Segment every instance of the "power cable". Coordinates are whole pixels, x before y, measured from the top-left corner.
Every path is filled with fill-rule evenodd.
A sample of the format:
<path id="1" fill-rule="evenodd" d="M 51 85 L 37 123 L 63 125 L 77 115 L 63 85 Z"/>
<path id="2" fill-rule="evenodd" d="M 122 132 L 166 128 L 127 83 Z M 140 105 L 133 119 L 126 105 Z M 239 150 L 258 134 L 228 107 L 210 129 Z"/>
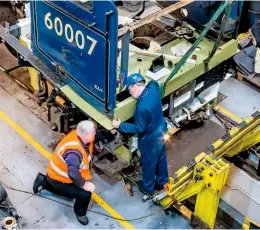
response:
<path id="1" fill-rule="evenodd" d="M 26 191 L 14 188 L 8 185 L 1 181 L 0 182 L 0 183 L 4 185 L 6 187 L 12 190 L 19 192 L 28 194 L 39 197 L 55 202 L 71 208 L 73 208 L 74 207 L 70 205 L 53 199 L 48 197 L 36 194 L 35 194 L 31 192 Z M 90 210 L 87 211 L 93 213 L 97 214 L 113 219 L 123 221 L 136 221 L 138 220 L 147 218 L 154 215 L 158 213 L 161 213 L 161 210 L 147 215 L 131 219 L 124 219 L 113 217 L 104 213 L 99 212 Z M 14 208 L 16 207 L 11 207 Z M 1 205 L 0 207 L 1 209 Z"/>
<path id="2" fill-rule="evenodd" d="M 55 202 L 68 207 L 72 208 L 74 207 L 70 205 L 56 200 L 48 197 L 36 194 L 35 194 L 31 192 L 26 191 L 14 188 L 8 185 L 1 181 L 0 182 L 0 183 L 7 187 L 8 188 L 15 191 L 28 194 L 39 197 Z M 161 210 L 147 215 L 131 219 L 124 219 L 113 217 L 104 213 L 99 212 L 91 210 L 89 210 L 87 211 L 93 213 L 97 214 L 113 219 L 121 221 L 135 221 L 147 218 L 156 214 L 161 213 Z M 189 183 L 187 183 L 187 184 L 183 189 L 175 198 L 176 199 L 184 192 L 187 187 Z M 8 207 L 3 206 L 3 207 L 0 205 L 0 208 L 7 208 Z M 14 208 L 16 208 L 12 206 L 8 208 Z M 167 206 L 172 202 L 171 200 Z"/>

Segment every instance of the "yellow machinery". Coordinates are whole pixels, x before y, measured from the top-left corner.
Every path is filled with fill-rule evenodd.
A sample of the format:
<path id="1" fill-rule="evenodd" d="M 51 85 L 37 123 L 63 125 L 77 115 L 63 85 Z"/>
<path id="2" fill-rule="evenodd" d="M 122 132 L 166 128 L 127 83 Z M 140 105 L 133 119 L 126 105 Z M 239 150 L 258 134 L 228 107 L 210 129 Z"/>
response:
<path id="1" fill-rule="evenodd" d="M 244 222 L 242 227 L 244 227 L 242 228 L 246 230 L 253 229 L 260 229 L 260 224 L 257 223 L 253 221 L 248 218 L 244 218 Z"/>
<path id="2" fill-rule="evenodd" d="M 258 111 L 246 119 L 236 127 L 232 129 L 225 135 L 210 146 L 208 152 L 202 152 L 189 164 L 183 167 L 176 172 L 176 178 L 169 178 L 169 184 L 166 186 L 165 191 L 155 196 L 154 201 L 161 204 L 165 210 L 173 205 L 179 209 L 183 213 L 192 220 L 196 220 L 210 228 L 214 228 L 221 192 L 221 191 L 227 180 L 229 169 L 229 163 L 222 157 L 232 157 L 252 146 L 260 142 L 260 111 Z M 194 212 L 192 213 L 180 203 L 197 194 Z"/>

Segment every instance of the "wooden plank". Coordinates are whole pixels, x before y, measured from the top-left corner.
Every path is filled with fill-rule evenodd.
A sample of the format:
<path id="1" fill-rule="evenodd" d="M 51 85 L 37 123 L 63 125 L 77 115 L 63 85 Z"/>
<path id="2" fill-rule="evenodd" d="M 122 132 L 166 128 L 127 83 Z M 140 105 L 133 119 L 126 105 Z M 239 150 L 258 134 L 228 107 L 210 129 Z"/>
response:
<path id="1" fill-rule="evenodd" d="M 182 213 L 182 215 L 186 217 L 187 219 L 191 220 L 193 212 L 185 206 L 183 205 L 181 205 L 178 210 Z"/>
<path id="2" fill-rule="evenodd" d="M 255 76 L 251 78 L 248 77 L 239 72 L 237 72 L 237 79 L 240 81 L 246 81 L 250 83 L 258 88 L 260 88 L 260 76 Z"/>
<path id="3" fill-rule="evenodd" d="M 123 35 L 128 31 L 132 31 L 137 28 L 141 27 L 141 26 L 152 22 L 158 18 L 159 18 L 168 14 L 189 4 L 195 1 L 196 0 L 182 0 L 172 5 L 163 9 L 158 12 L 156 12 L 138 21 L 131 23 L 133 24 L 127 25 L 125 26 L 120 29 L 119 28 L 118 35 L 119 37 Z"/>
<path id="4" fill-rule="evenodd" d="M 239 81 L 243 81 L 244 77 L 244 75 L 242 73 L 238 72 L 237 74 L 237 78 Z"/>

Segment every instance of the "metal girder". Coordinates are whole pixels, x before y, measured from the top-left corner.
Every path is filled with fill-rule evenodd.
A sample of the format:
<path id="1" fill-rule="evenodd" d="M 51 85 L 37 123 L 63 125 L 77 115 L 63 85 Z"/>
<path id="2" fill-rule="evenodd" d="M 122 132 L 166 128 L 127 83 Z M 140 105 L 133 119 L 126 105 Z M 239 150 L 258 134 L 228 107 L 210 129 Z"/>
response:
<path id="1" fill-rule="evenodd" d="M 174 179 L 169 177 L 169 182 L 165 191 L 155 197 L 154 201 L 161 204 L 165 208 L 169 208 L 174 203 L 183 201 L 192 196 L 197 194 L 197 199 L 196 201 L 194 215 L 211 228 L 214 227 L 221 191 L 227 180 L 229 164 L 222 159 L 223 156 L 231 157 L 253 145 L 260 142 L 260 111 L 254 112 L 254 114 L 247 118 L 236 127 L 232 129 L 224 136 L 209 146 L 209 151 L 206 153 L 203 152 L 194 159 L 191 164 L 183 167 L 177 172 L 177 177 Z"/>
<path id="2" fill-rule="evenodd" d="M 194 214 L 197 217 L 205 224 L 210 228 L 214 228 L 217 211 L 222 187 L 225 185 L 227 178 L 229 168 L 229 164 L 220 159 L 216 161 L 212 164 L 207 162 L 211 160 L 209 159 L 206 160 L 197 164 L 194 168 L 192 173 L 193 177 L 192 180 L 184 182 L 179 188 L 174 185 L 174 181 L 170 181 L 168 188 L 175 188 L 168 195 L 169 199 L 163 199 L 160 203 L 164 208 L 168 208 L 171 201 L 175 201 L 180 202 L 186 200 L 194 195 L 198 195 L 197 196 Z"/>
<path id="3" fill-rule="evenodd" d="M 214 228 L 215 224 L 216 217 L 218 209 L 219 200 L 220 200 L 221 191 L 226 182 L 228 174 L 229 168 L 229 164 L 225 162 L 221 159 L 216 161 L 211 165 L 207 168 L 201 172 L 197 172 L 208 165 L 205 161 L 196 167 L 196 172 L 195 177 L 200 175 L 203 179 L 205 186 L 197 195 L 196 203 L 195 207 L 194 214 L 198 218 L 212 229 Z"/>

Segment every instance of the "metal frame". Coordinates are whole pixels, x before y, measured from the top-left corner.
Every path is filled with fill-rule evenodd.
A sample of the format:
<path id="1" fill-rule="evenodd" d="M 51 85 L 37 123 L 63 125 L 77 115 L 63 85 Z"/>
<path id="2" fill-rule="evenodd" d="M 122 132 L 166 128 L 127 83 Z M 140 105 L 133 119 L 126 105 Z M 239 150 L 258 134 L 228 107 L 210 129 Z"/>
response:
<path id="1" fill-rule="evenodd" d="M 229 168 L 229 164 L 222 159 L 222 156 L 231 157 L 253 145 L 260 142 L 260 110 L 259 110 L 239 124 L 238 126 L 232 129 L 224 136 L 211 145 L 207 153 L 203 152 L 196 157 L 190 164 L 183 166 L 180 170 L 176 172 L 176 178 L 170 178 L 166 190 L 154 198 L 154 201 L 161 204 L 165 209 L 171 207 L 174 203 L 183 201 L 194 195 L 197 195 L 194 214 L 195 216 L 210 228 L 214 228 L 221 191 L 226 182 Z"/>
<path id="2" fill-rule="evenodd" d="M 210 41 L 206 40 L 200 43 L 201 51 L 197 52 L 198 58 L 195 65 L 192 66 L 188 64 L 183 67 L 167 84 L 165 90 L 165 96 L 170 95 L 171 93 L 185 85 L 191 81 L 195 80 L 198 77 L 205 73 L 204 57 L 206 58 L 207 54 L 206 53 L 208 50 L 210 53 L 209 42 Z M 230 41 L 219 47 L 217 52 L 215 54 L 211 59 L 209 63 L 209 70 L 213 68 L 222 62 L 228 59 L 236 53 L 237 49 L 237 40 L 230 40 Z M 132 117 L 135 110 L 136 100 L 130 97 L 119 103 L 118 102 L 114 112 L 114 117 L 121 119 L 123 121 L 125 121 Z M 129 58 L 144 57 L 141 55 L 135 55 Z M 164 77 L 157 82 L 163 83 L 166 77 Z M 129 69 L 131 68 L 131 64 L 128 68 Z M 145 77 L 147 81 L 149 79 Z"/>
<path id="3" fill-rule="evenodd" d="M 159 11 L 160 12 L 156 12 L 138 21 L 132 23 L 121 28 L 118 32 L 118 36 L 120 37 L 126 33 L 126 32 L 130 32 L 142 26 L 143 25 L 150 23 L 158 18 L 159 18 L 168 14 L 189 4 L 195 1 L 196 0 L 181 0 L 176 3 Z"/>

